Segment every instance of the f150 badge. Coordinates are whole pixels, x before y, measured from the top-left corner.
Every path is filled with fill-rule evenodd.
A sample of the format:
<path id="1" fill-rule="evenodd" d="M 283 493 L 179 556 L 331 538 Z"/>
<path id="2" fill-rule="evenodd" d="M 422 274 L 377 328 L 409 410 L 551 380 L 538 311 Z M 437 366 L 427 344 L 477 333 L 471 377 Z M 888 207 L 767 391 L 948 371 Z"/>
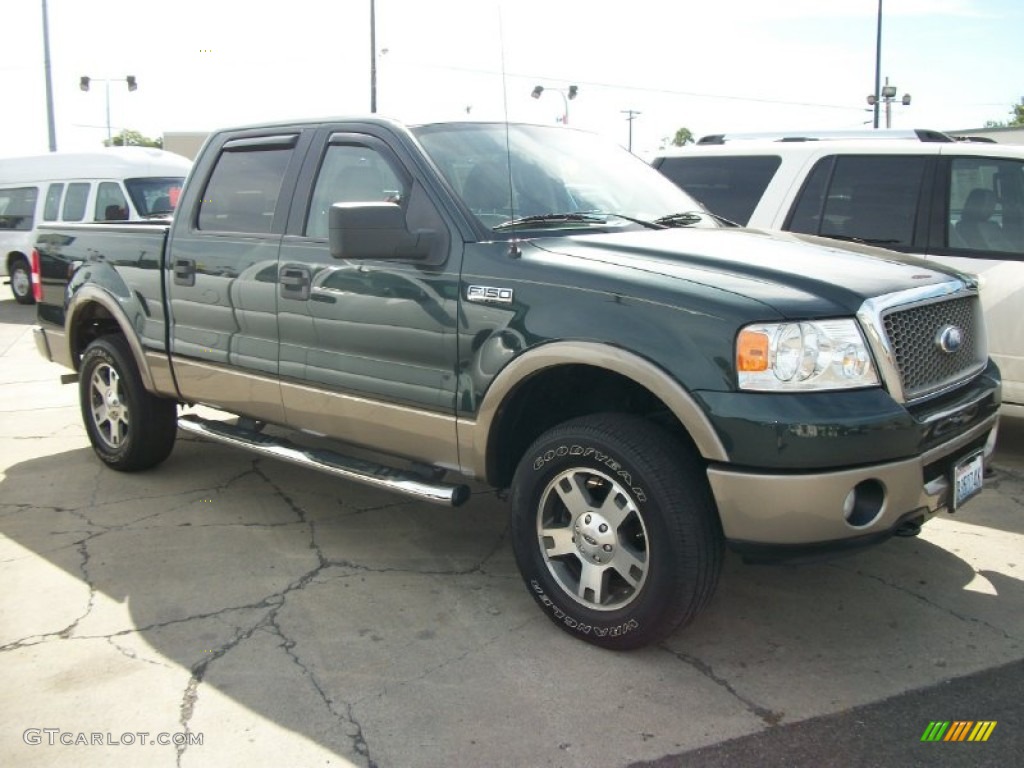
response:
<path id="1" fill-rule="evenodd" d="M 479 303 L 488 303 L 511 304 L 513 301 L 514 291 L 510 288 L 502 288 L 490 286 L 470 285 L 467 289 L 466 297 L 468 301 Z"/>

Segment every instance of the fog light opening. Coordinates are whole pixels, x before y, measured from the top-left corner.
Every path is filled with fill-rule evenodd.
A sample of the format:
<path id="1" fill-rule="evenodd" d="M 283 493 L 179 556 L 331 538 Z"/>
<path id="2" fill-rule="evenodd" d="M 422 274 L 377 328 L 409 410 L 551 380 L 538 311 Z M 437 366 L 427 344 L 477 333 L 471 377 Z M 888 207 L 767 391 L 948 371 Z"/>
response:
<path id="1" fill-rule="evenodd" d="M 885 499 L 885 492 L 884 487 L 880 481 L 872 479 L 860 482 L 848 493 L 843 504 L 843 514 L 847 523 L 854 528 L 864 528 L 875 522 L 881 514 Z"/>

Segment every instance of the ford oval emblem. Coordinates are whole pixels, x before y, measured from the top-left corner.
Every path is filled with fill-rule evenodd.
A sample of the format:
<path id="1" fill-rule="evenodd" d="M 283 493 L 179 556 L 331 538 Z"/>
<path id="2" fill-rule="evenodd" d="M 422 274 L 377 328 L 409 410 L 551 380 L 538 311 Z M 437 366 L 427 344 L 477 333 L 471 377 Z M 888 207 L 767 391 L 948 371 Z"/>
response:
<path id="1" fill-rule="evenodd" d="M 937 335 L 936 342 L 940 349 L 947 354 L 953 354 L 963 345 L 963 332 L 958 326 L 948 325 L 942 328 Z"/>

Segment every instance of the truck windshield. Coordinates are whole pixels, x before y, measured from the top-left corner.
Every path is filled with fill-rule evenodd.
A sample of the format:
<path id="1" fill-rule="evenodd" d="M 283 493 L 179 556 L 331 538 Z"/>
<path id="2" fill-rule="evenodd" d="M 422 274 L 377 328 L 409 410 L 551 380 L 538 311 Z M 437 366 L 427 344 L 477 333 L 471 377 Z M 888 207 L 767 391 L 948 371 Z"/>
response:
<path id="1" fill-rule="evenodd" d="M 143 178 L 126 179 L 125 184 L 136 210 L 141 217 L 164 215 L 172 213 L 177 204 L 185 177 L 141 177 Z"/>
<path id="2" fill-rule="evenodd" d="M 640 159 L 596 135 L 559 126 L 541 126 L 494 123 L 471 124 L 435 124 L 412 129 L 420 143 L 471 212 L 485 227 L 501 232 L 548 228 L 615 229 L 647 225 L 660 219 L 675 222 L 661 226 L 682 226 L 684 219 L 670 219 L 676 214 L 693 213 L 685 226 L 719 226 L 696 201 Z"/>

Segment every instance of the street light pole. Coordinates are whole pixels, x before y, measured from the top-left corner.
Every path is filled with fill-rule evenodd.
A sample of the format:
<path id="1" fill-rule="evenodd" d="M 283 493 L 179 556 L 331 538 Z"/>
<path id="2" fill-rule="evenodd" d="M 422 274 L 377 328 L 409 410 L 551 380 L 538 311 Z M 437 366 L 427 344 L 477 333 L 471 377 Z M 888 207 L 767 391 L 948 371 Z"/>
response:
<path id="1" fill-rule="evenodd" d="M 628 141 L 628 151 L 632 153 L 633 125 L 634 119 L 642 113 L 635 110 L 630 109 L 628 110 L 621 110 L 621 113 L 626 114 L 629 126 Z"/>
<path id="2" fill-rule="evenodd" d="M 546 88 L 540 85 L 536 85 L 531 94 L 532 98 L 539 99 L 546 90 L 553 90 L 557 92 L 561 95 L 563 102 L 563 113 L 560 121 L 564 125 L 568 124 L 569 115 L 568 102 L 576 98 L 579 88 L 575 85 L 570 85 L 567 90 L 552 88 Z"/>
<path id="3" fill-rule="evenodd" d="M 874 129 L 879 129 L 879 110 L 878 99 L 880 95 L 881 79 L 880 71 L 881 69 L 881 51 L 882 29 L 882 0 L 878 0 L 876 47 L 875 80 L 873 93 L 875 98 L 873 105 L 873 125 Z"/>
<path id="4" fill-rule="evenodd" d="M 126 82 L 129 92 L 137 91 L 137 81 L 135 76 L 129 75 L 124 78 L 93 78 L 86 76 L 80 77 L 80 90 L 87 92 L 90 90 L 90 86 L 93 81 L 99 81 L 105 83 L 105 106 L 107 137 L 107 146 L 112 146 L 112 134 L 110 112 L 110 82 Z"/>
<path id="5" fill-rule="evenodd" d="M 370 0 L 370 44 L 371 60 L 370 65 L 371 95 L 370 108 L 371 114 L 376 113 L 377 109 L 377 55 L 375 25 L 375 0 Z"/>
<path id="6" fill-rule="evenodd" d="M 57 148 L 56 144 L 55 123 L 51 74 L 50 48 L 49 43 L 47 1 L 42 0 L 43 39 L 44 47 L 44 59 L 45 81 L 47 115 L 49 146 L 49 152 L 55 152 Z"/>

